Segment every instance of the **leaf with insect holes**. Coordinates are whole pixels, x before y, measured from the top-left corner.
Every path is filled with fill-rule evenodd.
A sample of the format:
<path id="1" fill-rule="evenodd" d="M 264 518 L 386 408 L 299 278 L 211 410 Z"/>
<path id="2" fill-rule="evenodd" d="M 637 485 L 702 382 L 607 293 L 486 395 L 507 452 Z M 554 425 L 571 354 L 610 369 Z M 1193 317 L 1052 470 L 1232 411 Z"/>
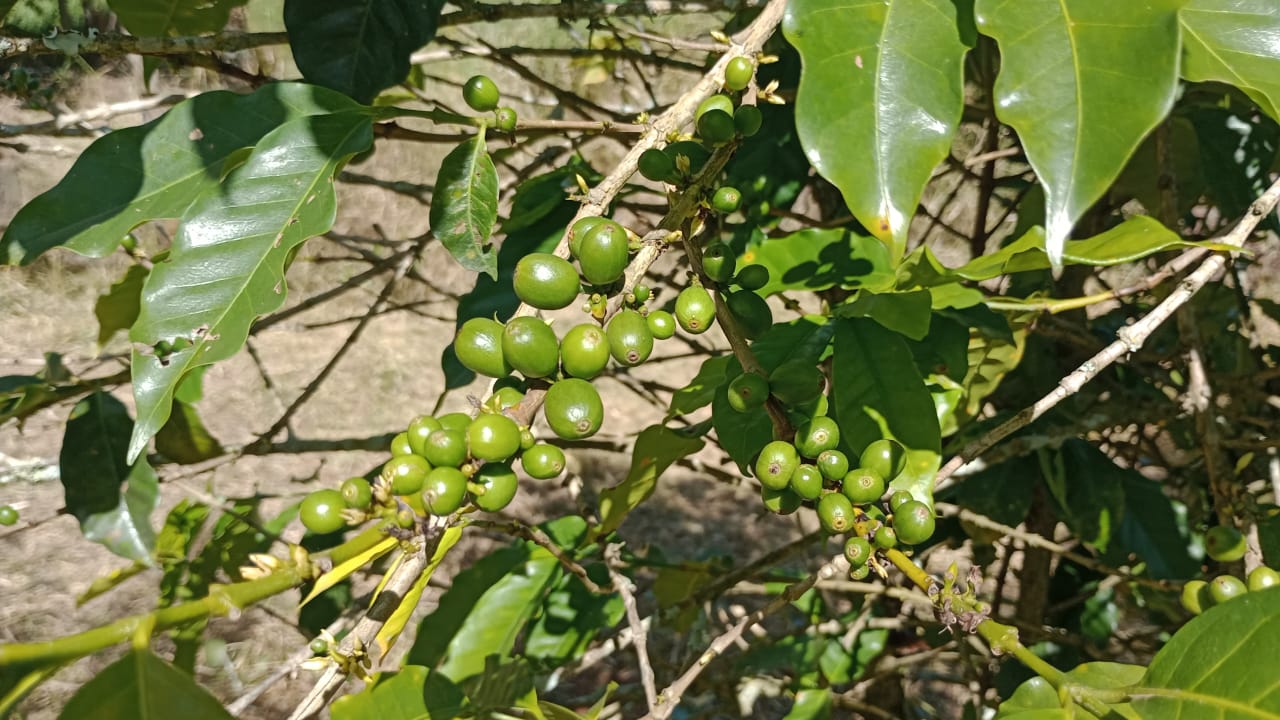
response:
<path id="1" fill-rule="evenodd" d="M 497 256 L 488 243 L 497 217 L 497 172 L 487 151 L 483 134 L 478 134 L 452 150 L 442 162 L 437 178 L 430 213 L 430 224 L 435 235 L 465 269 L 487 273 L 492 279 L 497 280 Z"/>
<path id="2" fill-rule="evenodd" d="M 282 306 L 285 296 L 284 267 L 293 250 L 306 240 L 331 229 L 336 213 L 334 175 L 349 157 L 368 148 L 372 141 L 371 119 L 363 109 L 353 105 L 351 111 L 293 119 L 264 136 L 247 160 L 224 180 L 220 187 L 198 199 L 186 213 L 167 262 L 156 263 L 144 286 L 141 311 L 129 335 L 134 344 L 132 370 L 138 417 L 129 448 L 129 459 L 140 456 L 150 439 L 169 419 L 174 392 L 184 377 L 197 368 L 229 358 L 242 348 L 254 318 Z M 144 352 L 141 347 L 154 347 L 163 341 L 178 346 L 167 355 Z"/>

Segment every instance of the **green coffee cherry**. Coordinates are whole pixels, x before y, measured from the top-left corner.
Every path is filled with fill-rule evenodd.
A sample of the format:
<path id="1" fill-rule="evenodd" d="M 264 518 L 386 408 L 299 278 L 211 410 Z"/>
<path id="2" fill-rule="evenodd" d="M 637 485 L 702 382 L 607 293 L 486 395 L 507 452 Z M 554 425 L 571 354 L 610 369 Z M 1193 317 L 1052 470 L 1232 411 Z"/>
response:
<path id="1" fill-rule="evenodd" d="M 715 304 L 708 291 L 700 285 L 690 285 L 682 290 L 677 297 L 675 308 L 675 316 L 680 327 L 690 334 L 699 334 L 707 331 L 715 320 Z"/>
<path id="2" fill-rule="evenodd" d="M 648 359 L 652 351 L 654 339 L 645 318 L 636 311 L 627 309 L 620 312 L 611 319 L 606 330 L 611 356 L 619 363 L 629 367 L 638 365 Z"/>
<path id="3" fill-rule="evenodd" d="M 1207 584 L 1204 580 L 1195 579 L 1187 582 L 1183 587 L 1180 597 L 1180 601 L 1182 605 L 1186 610 L 1194 615 L 1198 615 L 1202 613 L 1204 609 L 1201 598 L 1203 593 L 1207 593 Z"/>
<path id="4" fill-rule="evenodd" d="M 886 482 L 880 474 L 868 468 L 856 468 L 848 473 L 842 481 L 841 490 L 850 500 L 854 505 L 869 505 L 878 501 L 886 490 Z"/>
<path id="5" fill-rule="evenodd" d="M 803 499 L 810 500 L 817 499 L 822 493 L 824 481 L 821 473 L 814 465 L 806 464 L 799 464 L 789 480 L 789 487 L 797 495 Z"/>
<path id="6" fill-rule="evenodd" d="M 769 393 L 768 381 L 762 376 L 753 372 L 748 372 L 737 376 L 729 384 L 727 390 L 727 399 L 730 406 L 733 410 L 743 413 L 748 412 L 762 406 L 767 400 Z"/>
<path id="7" fill-rule="evenodd" d="M 829 534 L 838 534 L 846 532 L 852 527 L 855 519 L 855 514 L 853 506 L 845 496 L 839 493 L 828 493 L 819 500 L 817 508 L 821 526 Z"/>
<path id="8" fill-rule="evenodd" d="M 819 416 L 811 419 L 798 427 L 795 436 L 795 444 L 800 454 L 806 458 L 816 458 L 824 452 L 835 449 L 839 445 L 840 437 L 840 428 L 834 419 L 824 416 Z"/>
<path id="9" fill-rule="evenodd" d="M 866 565 L 872 555 L 872 549 L 870 544 L 865 538 L 855 536 L 847 539 L 844 548 L 844 553 L 851 566 L 855 568 L 861 566 Z"/>
<path id="10" fill-rule="evenodd" d="M 650 331 L 654 338 L 658 340 L 663 340 L 671 338 L 675 333 L 675 329 L 677 324 L 674 316 L 669 312 L 662 310 L 653 310 L 648 313 L 646 320 Z"/>
<path id="11" fill-rule="evenodd" d="M 800 463 L 800 459 L 794 447 L 791 443 L 783 441 L 772 441 L 763 448 L 755 463 L 754 468 L 756 476 L 763 486 L 775 490 L 780 490 L 788 487 L 791 476 Z"/>

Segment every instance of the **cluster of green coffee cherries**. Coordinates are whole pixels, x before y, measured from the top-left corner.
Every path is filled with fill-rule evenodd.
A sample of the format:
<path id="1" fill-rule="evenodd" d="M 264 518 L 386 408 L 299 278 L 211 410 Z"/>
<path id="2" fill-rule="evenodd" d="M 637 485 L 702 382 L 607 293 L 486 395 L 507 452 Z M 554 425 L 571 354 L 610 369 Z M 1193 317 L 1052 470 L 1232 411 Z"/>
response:
<path id="1" fill-rule="evenodd" d="M 468 79 L 462 88 L 463 99 L 468 106 L 478 112 L 494 112 L 494 127 L 505 132 L 513 131 L 517 125 L 518 117 L 516 111 L 512 107 L 499 106 L 500 98 L 500 92 L 493 80 L 484 75 L 477 75 Z"/>
<path id="2" fill-rule="evenodd" d="M 1197 579 L 1189 581 L 1182 588 L 1181 603 L 1186 610 L 1197 615 L 1213 606 L 1229 601 L 1244 594 L 1280 585 L 1280 574 L 1275 569 L 1265 566 L 1260 566 L 1253 569 L 1244 580 L 1229 574 L 1219 575 L 1208 581 Z M 1219 562 L 1235 562 L 1243 558 L 1246 551 L 1246 541 L 1241 532 L 1230 525 L 1219 525 L 1209 529 L 1205 536 L 1205 547 L 1208 557 Z"/>
<path id="3" fill-rule="evenodd" d="M 339 488 L 311 492 L 301 503 L 300 517 L 306 529 L 319 533 L 329 533 L 379 517 L 405 529 L 413 527 L 421 516 L 448 516 L 469 505 L 481 511 L 499 512 L 515 498 L 519 483 L 515 468 L 516 461 L 527 475 L 538 480 L 556 478 L 565 468 L 565 455 L 558 446 L 536 440 L 529 428 L 520 426 L 503 412 L 523 400 L 523 393 L 509 385 L 499 386 L 474 418 L 465 413 L 420 416 L 391 440 L 391 459 L 385 463 L 373 484 L 361 476 L 346 479 Z"/>
<path id="4" fill-rule="evenodd" d="M 851 467 L 850 459 L 839 448 L 840 428 L 832 418 L 819 415 L 798 426 L 793 441 L 775 440 L 765 446 L 754 463 L 755 474 L 761 485 L 762 500 L 766 508 L 778 514 L 790 514 L 806 503 L 813 506 L 823 529 L 831 535 L 846 535 L 845 555 L 851 564 L 851 576 L 855 579 L 865 578 L 870 570 L 868 566 L 876 551 L 925 542 L 934 534 L 936 519 L 931 508 L 905 491 L 895 491 L 887 497 L 889 484 L 904 471 L 905 453 L 901 445 L 892 439 L 873 440 L 859 455 L 857 467 Z"/>

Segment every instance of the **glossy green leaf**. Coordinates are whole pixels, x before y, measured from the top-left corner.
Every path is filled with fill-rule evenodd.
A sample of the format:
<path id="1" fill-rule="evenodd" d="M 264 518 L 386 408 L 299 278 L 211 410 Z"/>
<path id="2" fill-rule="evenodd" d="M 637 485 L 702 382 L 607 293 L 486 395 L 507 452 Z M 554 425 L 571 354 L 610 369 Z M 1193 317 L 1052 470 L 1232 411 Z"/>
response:
<path id="1" fill-rule="evenodd" d="M 1146 216 L 1134 216 L 1112 228 L 1088 239 L 1067 241 L 1062 253 L 1062 261 L 1066 264 L 1106 266 L 1128 263 L 1161 251 L 1201 246 L 1217 249 L 1223 246 L 1211 243 L 1194 243 L 1181 240 L 1176 234 L 1154 219 Z M 1050 262 L 1045 248 L 1044 231 L 1036 226 L 1024 236 L 993 253 L 980 257 L 953 271 L 955 276 L 970 280 L 984 280 L 1011 273 L 1049 268 Z"/>
<path id="2" fill-rule="evenodd" d="M 817 170 L 840 189 L 854 216 L 889 248 L 895 262 L 904 253 L 910 222 L 932 170 L 947 155 L 963 109 L 963 59 L 967 49 L 959 39 L 955 8 L 949 0 L 860 0 L 833 4 L 829 0 L 791 0 L 782 25 L 788 40 L 798 49 L 804 64 L 796 100 L 796 125 L 808 159 Z"/>
<path id="3" fill-rule="evenodd" d="M 835 325 L 822 316 L 808 315 L 800 319 L 784 323 L 776 323 L 763 335 L 751 344 L 751 349 L 765 371 L 771 371 L 786 361 L 801 360 L 817 363 L 829 355 L 831 343 L 835 330 Z"/>
<path id="4" fill-rule="evenodd" d="M 687 414 L 711 404 L 717 391 L 726 381 L 728 368 L 734 359 L 732 355 L 723 355 L 704 360 L 698 372 L 687 385 L 673 393 L 667 413 L 667 419 Z"/>
<path id="5" fill-rule="evenodd" d="M 700 438 L 660 425 L 655 425 L 647 428 L 639 434 L 634 444 L 630 469 L 626 478 L 620 483 L 601 492 L 599 503 L 601 523 L 594 532 L 598 536 L 606 536 L 618 528 L 629 513 L 651 495 L 655 489 L 660 476 L 673 462 L 699 451 L 704 443 Z"/>
<path id="6" fill-rule="evenodd" d="M 999 42 L 1002 65 L 995 84 L 997 117 L 1014 128 L 1046 194 L 1046 234 L 1044 247 L 1053 266 L 1060 266 L 1064 260 L 1063 248 L 1075 222 L 1112 184 L 1139 143 L 1167 115 L 1176 94 L 1179 41 L 1177 10 L 1187 0 L 1155 0 L 1119 3 L 1108 0 L 977 0 L 976 11 L 979 30 Z"/>
<path id="7" fill-rule="evenodd" d="M 712 404 L 712 425 L 716 432 L 716 440 L 721 447 L 738 466 L 743 473 L 747 473 L 754 458 L 767 443 L 773 439 L 773 427 L 771 419 L 763 406 L 741 413 L 733 409 L 727 401 L 727 383 L 716 388 Z M 742 370 L 735 358 L 727 368 L 725 379 L 729 381 L 741 374 Z"/>
<path id="8" fill-rule="evenodd" d="M 59 463 L 67 510 L 76 517 L 86 538 L 101 543 L 113 552 L 134 561 L 150 563 L 156 536 L 148 518 L 158 502 L 158 479 L 144 458 L 130 466 L 126 453 L 133 424 L 123 403 L 107 393 L 98 391 L 75 404 L 67 421 Z"/>
<path id="9" fill-rule="evenodd" d="M 223 454 L 224 450 L 220 443 L 208 430 L 201 419 L 195 406 L 175 399 L 172 414 L 156 435 L 156 451 L 169 459 L 180 464 L 194 464 Z"/>
<path id="10" fill-rule="evenodd" d="M 1057 692 L 1046 680 L 1037 676 L 1025 682 L 1000 706 L 995 718 L 999 720 L 1094 720 L 1096 716 L 1073 704 L 1067 708 L 1063 708 Z M 1132 685 L 1142 677 L 1144 670 L 1141 666 L 1107 662 L 1084 663 L 1069 671 L 1065 675 L 1069 683 L 1100 689 L 1111 689 L 1122 688 Z M 1108 720 L 1137 720 L 1140 716 L 1128 703 L 1108 706 L 1116 715 L 1108 715 Z"/>
<path id="11" fill-rule="evenodd" d="M 430 213 L 430 224 L 435 235 L 446 247 L 463 268 L 487 274 L 497 280 L 497 259 L 488 242 L 497 217 L 497 175 L 495 167 L 486 149 L 484 135 L 477 134 L 454 149 L 444 159 L 438 172 Z"/>
<path id="12" fill-rule="evenodd" d="M 60 720 L 162 720 L 174 717 L 175 709 L 180 709 L 183 720 L 231 720 L 231 716 L 211 694 L 198 685 L 190 675 L 175 668 L 146 650 L 134 650 L 100 672 L 72 696 L 59 716 Z"/>
<path id="13" fill-rule="evenodd" d="M 892 265 L 886 246 L 874 237 L 859 235 L 840 229 L 819 230 L 811 228 L 782 237 L 768 239 L 748 249 L 739 259 L 739 266 L 752 263 L 761 264 L 770 271 L 770 282 L 757 292 L 765 296 L 788 290 L 800 289 L 818 291 L 837 286 L 881 291 L 892 287 L 893 279 Z"/>
<path id="14" fill-rule="evenodd" d="M 867 291 L 860 292 L 853 301 L 836 308 L 833 314 L 837 317 L 857 318 L 866 317 L 877 321 L 886 328 L 916 341 L 922 340 L 928 333 L 932 316 L 932 303 L 929 291 L 922 290 L 902 293 L 874 293 Z"/>
<path id="15" fill-rule="evenodd" d="M 495 655 L 506 657 L 511 651 L 529 619 L 541 603 L 542 595 L 559 570 L 558 561 L 547 551 L 541 548 L 526 549 L 527 556 L 505 576 L 489 588 L 476 600 L 466 620 L 449 643 L 445 657 L 438 670 L 444 675 L 459 682 L 482 671 L 486 656 Z M 424 623 L 423 627 L 431 631 L 431 626 Z"/>
<path id="16" fill-rule="evenodd" d="M 0 262 L 28 264 L 51 247 L 63 246 L 82 255 L 101 257 L 115 250 L 124 236 L 133 228 L 149 220 L 182 217 L 196 198 L 217 185 L 226 172 L 242 157 L 241 150 L 255 145 L 269 132 L 284 123 L 307 116 L 355 109 L 355 105 L 342 95 L 321 88 L 295 83 L 271 83 L 249 96 L 223 91 L 209 91 L 179 104 L 158 119 L 141 126 L 114 131 L 98 139 L 82 153 L 65 177 L 53 188 L 32 200 L 15 215 L 0 241 Z"/>
<path id="17" fill-rule="evenodd" d="M 295 63 L 307 81 L 336 90 L 367 104 L 382 90 L 405 80 L 410 70 L 409 56 L 431 40 L 435 35 L 444 0 L 285 0 L 284 18 Z"/>
<path id="18" fill-rule="evenodd" d="M 304 241 L 331 229 L 336 213 L 333 180 L 337 169 L 352 155 L 369 147 L 373 139 L 369 116 L 358 110 L 301 118 L 285 123 L 264 137 L 245 163 L 230 174 L 218 190 L 202 197 L 187 210 L 168 261 L 155 264 L 144 288 L 141 313 L 129 336 L 134 343 L 149 346 L 181 339 L 190 344 L 164 358 L 134 349 L 132 367 L 138 418 L 128 452 L 131 459 L 141 455 L 149 440 L 169 418 L 174 390 L 191 370 L 229 358 L 242 348 L 254 318 L 282 306 L 285 296 L 284 264 L 290 252 Z"/>
<path id="19" fill-rule="evenodd" d="M 140 310 L 140 297 L 145 280 L 149 273 L 148 268 L 137 263 L 129 266 L 123 277 L 112 284 L 107 292 L 99 296 L 95 303 L 94 312 L 99 324 L 98 345 L 103 347 L 119 330 L 128 330 L 136 319 Z"/>
<path id="20" fill-rule="evenodd" d="M 1270 588 L 1242 596 L 1210 608 L 1186 625 L 1156 654 L 1138 688 L 1132 691 L 1132 706 L 1142 718 L 1181 718 L 1185 720 L 1274 720 L 1280 717 L 1280 684 L 1273 673 L 1275 649 L 1280 645 L 1280 588 Z"/>
<path id="21" fill-rule="evenodd" d="M 1181 70 L 1184 77 L 1194 81 L 1218 81 L 1236 86 L 1251 96 L 1260 107 L 1274 119 L 1280 120 L 1280 6 L 1270 0 L 1189 0 L 1179 13 L 1182 30 L 1183 53 Z"/>
<path id="22" fill-rule="evenodd" d="M 915 364 L 910 347 L 903 337 L 866 317 L 835 320 L 835 349 L 832 368 L 832 415 L 841 426 L 843 447 L 857 454 L 872 441 L 885 437 L 895 438 L 907 449 L 906 468 L 890 487 L 909 491 L 922 500 L 931 498 L 933 476 L 940 464 L 941 433 L 932 397 Z"/>
<path id="23" fill-rule="evenodd" d="M 827 720 L 831 718 L 833 701 L 832 692 L 828 687 L 821 689 L 806 689 L 798 692 L 792 708 L 784 718 L 784 720 Z"/>
<path id="24" fill-rule="evenodd" d="M 109 5 L 126 29 L 134 36 L 200 35 L 218 31 L 225 27 L 232 9 L 245 4 L 247 0 L 205 0 L 201 2 L 191 2 L 187 0 L 110 0 Z"/>
<path id="25" fill-rule="evenodd" d="M 371 682 L 361 691 L 338 698 L 331 706 L 332 720 L 367 720 L 372 717 L 381 720 L 449 720 L 462 716 L 466 701 L 463 691 L 442 674 L 417 665 L 407 665 L 397 672 L 376 674 Z"/>
<path id="26" fill-rule="evenodd" d="M 530 542 L 519 542 L 486 555 L 455 576 L 449 589 L 441 596 L 435 609 L 421 621 L 417 637 L 406 662 L 437 668 L 458 682 L 483 670 L 485 658 L 491 654 L 506 657 L 532 615 L 541 605 L 545 593 L 559 576 L 559 564 L 549 552 Z M 540 525 L 541 529 L 561 547 L 576 546 L 586 532 L 586 522 L 578 516 L 568 516 Z"/>
<path id="27" fill-rule="evenodd" d="M 626 613 L 620 595 L 601 595 L 590 592 L 577 576 L 566 573 L 546 597 L 539 616 L 530 627 L 523 644 L 522 657 L 553 664 L 558 667 L 579 659 L 598 635 L 615 627 Z M 608 587 L 611 581 L 603 563 L 585 565 L 589 577 L 603 587 Z"/>

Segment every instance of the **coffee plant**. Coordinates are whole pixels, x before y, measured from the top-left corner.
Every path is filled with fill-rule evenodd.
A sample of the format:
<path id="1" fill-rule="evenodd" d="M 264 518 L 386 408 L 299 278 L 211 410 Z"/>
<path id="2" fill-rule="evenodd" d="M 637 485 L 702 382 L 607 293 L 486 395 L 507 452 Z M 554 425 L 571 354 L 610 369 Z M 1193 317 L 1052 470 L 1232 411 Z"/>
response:
<path id="1" fill-rule="evenodd" d="M 291 673 L 311 688 L 290 699 L 290 718 L 646 717 L 1280 718 L 1275 651 L 1280 637 L 1280 461 L 1280 354 L 1276 203 L 1280 196 L 1280 5 L 1273 0 L 743 0 L 522 3 L 378 0 L 1 2 L 0 71 L 13 108 L 54 114 L 50 121 L 0 125 L 0 156 L 11 167 L 30 151 L 23 138 L 91 136 L 64 177 L 5 219 L 0 259 L 41 268 L 58 254 L 129 260 L 127 270 L 96 303 L 100 346 L 126 332 L 127 352 L 79 364 L 50 351 L 44 370 L 0 378 L 0 418 L 16 437 L 29 417 L 65 416 L 59 466 L 65 508 L 20 503 L 0 484 L 0 539 L 41 532 L 64 513 L 121 560 L 117 568 L 83 567 L 87 598 L 114 592 L 134 575 L 159 580 L 155 608 L 60 637 L 15 623 L 0 643 L 0 714 L 38 715 L 33 694 L 70 664 L 112 658 L 60 700 L 60 718 L 283 716 L 253 706 Z M 451 338 L 425 337 L 413 362 L 441 368 L 434 407 L 408 408 L 408 423 L 333 442 L 297 436 L 292 421 L 376 315 L 417 310 L 393 290 L 420 284 L 448 301 Z M 201 399 L 220 390 L 205 372 L 243 352 L 270 327 L 365 286 L 381 287 L 338 351 L 252 440 L 217 439 L 201 419 Z M 211 693 L 197 671 L 252 606 L 282 594 L 298 601 L 296 651 L 248 688 Z M 256 478 L 257 496 L 228 498 L 196 487 L 264 455 L 375 453 L 367 474 L 329 477 L 302 493 L 285 478 Z M 419 200 L 429 229 L 415 237 L 352 237 L 334 228 L 369 207 L 348 199 L 355 188 Z M 228 87 L 69 111 L 76 87 L 139 58 L 147 82 Z M 367 169 L 419 142 L 449 148 L 425 176 L 375 177 Z M 328 286 L 291 290 L 329 253 L 363 268 Z M 692 548 L 667 532 L 680 522 L 743 540 Z M 372 387 L 345 401 L 350 413 L 403 399 Z M 685 521 L 656 502 L 678 486 L 698 513 Z M 109 130 L 103 122 L 141 107 L 155 119 Z M 585 456 L 629 456 L 617 476 Z M 76 547 L 42 541 L 46 556 L 75 556 Z M 693 478 L 671 486 L 673 466 Z"/>

